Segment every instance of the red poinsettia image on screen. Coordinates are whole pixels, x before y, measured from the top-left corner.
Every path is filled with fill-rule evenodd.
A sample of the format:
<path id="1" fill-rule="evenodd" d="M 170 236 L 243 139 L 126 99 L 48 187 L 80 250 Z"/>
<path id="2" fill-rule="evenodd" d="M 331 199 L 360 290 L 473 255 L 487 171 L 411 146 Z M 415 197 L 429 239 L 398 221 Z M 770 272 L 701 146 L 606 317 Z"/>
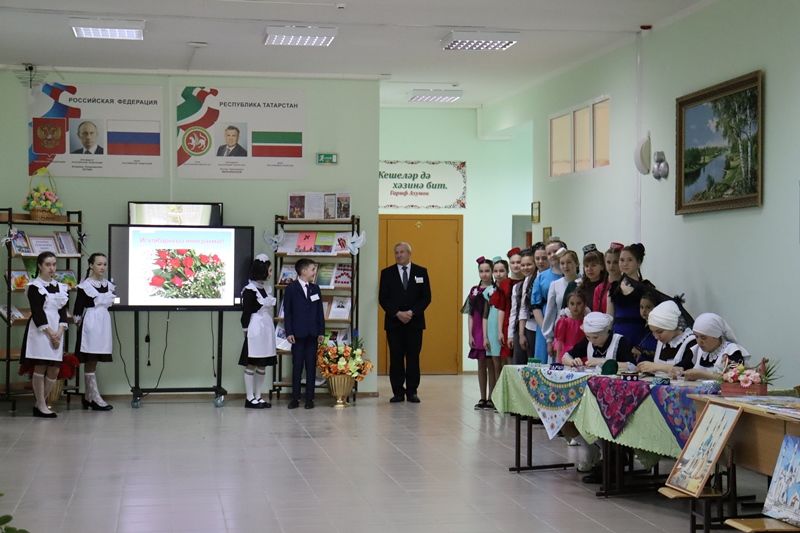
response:
<path id="1" fill-rule="evenodd" d="M 150 275 L 149 284 L 153 289 L 152 295 L 168 298 L 194 298 L 213 299 L 222 297 L 222 289 L 225 285 L 224 264 L 217 254 L 200 253 L 192 249 L 156 249 L 152 261 L 153 268 Z"/>

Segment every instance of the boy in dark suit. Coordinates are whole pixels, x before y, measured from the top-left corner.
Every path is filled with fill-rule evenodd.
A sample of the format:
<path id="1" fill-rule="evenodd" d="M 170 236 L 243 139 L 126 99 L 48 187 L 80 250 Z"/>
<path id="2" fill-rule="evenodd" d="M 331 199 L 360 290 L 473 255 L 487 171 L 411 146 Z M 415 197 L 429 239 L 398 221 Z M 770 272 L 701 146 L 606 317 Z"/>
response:
<path id="1" fill-rule="evenodd" d="M 392 403 L 402 402 L 406 399 L 413 403 L 421 402 L 416 392 L 420 381 L 420 368 L 419 359 L 425 322 L 424 312 L 431 301 L 431 291 L 428 273 L 424 267 L 411 263 L 411 246 L 405 242 L 399 242 L 394 248 L 396 264 L 383 269 L 380 276 L 379 295 L 379 302 L 385 313 L 385 327 L 390 354 L 390 379 L 393 391 Z"/>
<path id="2" fill-rule="evenodd" d="M 316 353 L 318 344 L 324 339 L 324 316 L 320 287 L 311 282 L 316 276 L 317 265 L 312 259 L 300 258 L 294 266 L 298 276 L 284 291 L 284 325 L 288 341 L 292 344 L 292 399 L 288 406 L 289 410 L 299 407 L 301 379 L 304 366 L 306 375 L 305 409 L 314 409 L 314 392 L 316 373 Z"/>

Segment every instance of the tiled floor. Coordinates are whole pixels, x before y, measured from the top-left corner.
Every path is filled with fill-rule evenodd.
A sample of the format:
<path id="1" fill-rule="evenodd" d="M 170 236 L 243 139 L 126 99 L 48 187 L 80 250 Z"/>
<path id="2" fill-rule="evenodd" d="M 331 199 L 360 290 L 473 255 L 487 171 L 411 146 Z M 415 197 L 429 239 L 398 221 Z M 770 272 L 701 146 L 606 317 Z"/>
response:
<path id="1" fill-rule="evenodd" d="M 475 410 L 475 376 L 422 377 L 421 404 L 388 404 L 388 382 L 381 378 L 381 398 L 361 398 L 355 408 L 339 411 L 331 409 L 327 398 L 319 398 L 317 409 L 288 411 L 285 399 L 266 411 L 244 410 L 238 400 L 216 410 L 210 400 L 186 402 L 145 399 L 141 409 L 131 410 L 127 401 L 118 400 L 112 413 L 62 409 L 57 421 L 29 418 L 29 404 L 22 403 L 18 417 L 0 414 L 0 514 L 13 513 L 13 524 L 33 532 L 132 533 L 181 532 L 206 533 L 300 532 L 459 533 L 503 531 L 562 532 L 684 532 L 688 527 L 684 509 L 652 494 L 626 498 L 597 499 L 594 495 L 595 485 L 582 484 L 575 470 L 513 474 L 506 471 L 513 458 L 513 418 Z M 544 431 L 538 428 L 535 437 L 536 455 L 547 462 L 575 453 L 560 440 L 547 441 Z"/>

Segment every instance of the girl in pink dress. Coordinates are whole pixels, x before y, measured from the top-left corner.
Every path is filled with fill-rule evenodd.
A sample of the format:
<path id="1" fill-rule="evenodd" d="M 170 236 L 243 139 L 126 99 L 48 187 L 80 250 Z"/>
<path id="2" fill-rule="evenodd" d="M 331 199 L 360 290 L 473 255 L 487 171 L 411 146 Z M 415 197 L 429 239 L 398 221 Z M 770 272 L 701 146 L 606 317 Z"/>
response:
<path id="1" fill-rule="evenodd" d="M 586 295 L 578 290 L 569 295 L 566 308 L 562 312 L 556 323 L 554 335 L 554 347 L 556 351 L 556 361 L 561 364 L 563 354 L 569 351 L 578 342 L 585 336 L 581 328 L 586 307 Z"/>
<path id="2" fill-rule="evenodd" d="M 488 302 L 483 293 L 485 289 L 493 286 L 492 270 L 493 262 L 482 256 L 476 259 L 480 280 L 479 284 L 471 288 L 461 312 L 468 315 L 468 326 L 470 351 L 468 358 L 478 360 L 478 373 L 480 393 L 480 400 L 475 406 L 475 410 L 486 409 L 488 404 L 487 400 L 488 366 L 491 362 L 487 360 L 484 340 L 483 323 L 484 312 Z"/>

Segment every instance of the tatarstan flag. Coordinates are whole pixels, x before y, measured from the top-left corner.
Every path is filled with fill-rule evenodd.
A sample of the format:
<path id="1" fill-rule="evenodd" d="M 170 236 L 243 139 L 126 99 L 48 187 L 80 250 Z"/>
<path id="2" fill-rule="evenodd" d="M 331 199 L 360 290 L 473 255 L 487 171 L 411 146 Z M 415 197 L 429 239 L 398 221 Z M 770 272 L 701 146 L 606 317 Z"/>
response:
<path id="1" fill-rule="evenodd" d="M 255 131 L 252 134 L 252 145 L 251 154 L 255 157 L 296 158 L 302 157 L 302 132 L 277 132 Z"/>

